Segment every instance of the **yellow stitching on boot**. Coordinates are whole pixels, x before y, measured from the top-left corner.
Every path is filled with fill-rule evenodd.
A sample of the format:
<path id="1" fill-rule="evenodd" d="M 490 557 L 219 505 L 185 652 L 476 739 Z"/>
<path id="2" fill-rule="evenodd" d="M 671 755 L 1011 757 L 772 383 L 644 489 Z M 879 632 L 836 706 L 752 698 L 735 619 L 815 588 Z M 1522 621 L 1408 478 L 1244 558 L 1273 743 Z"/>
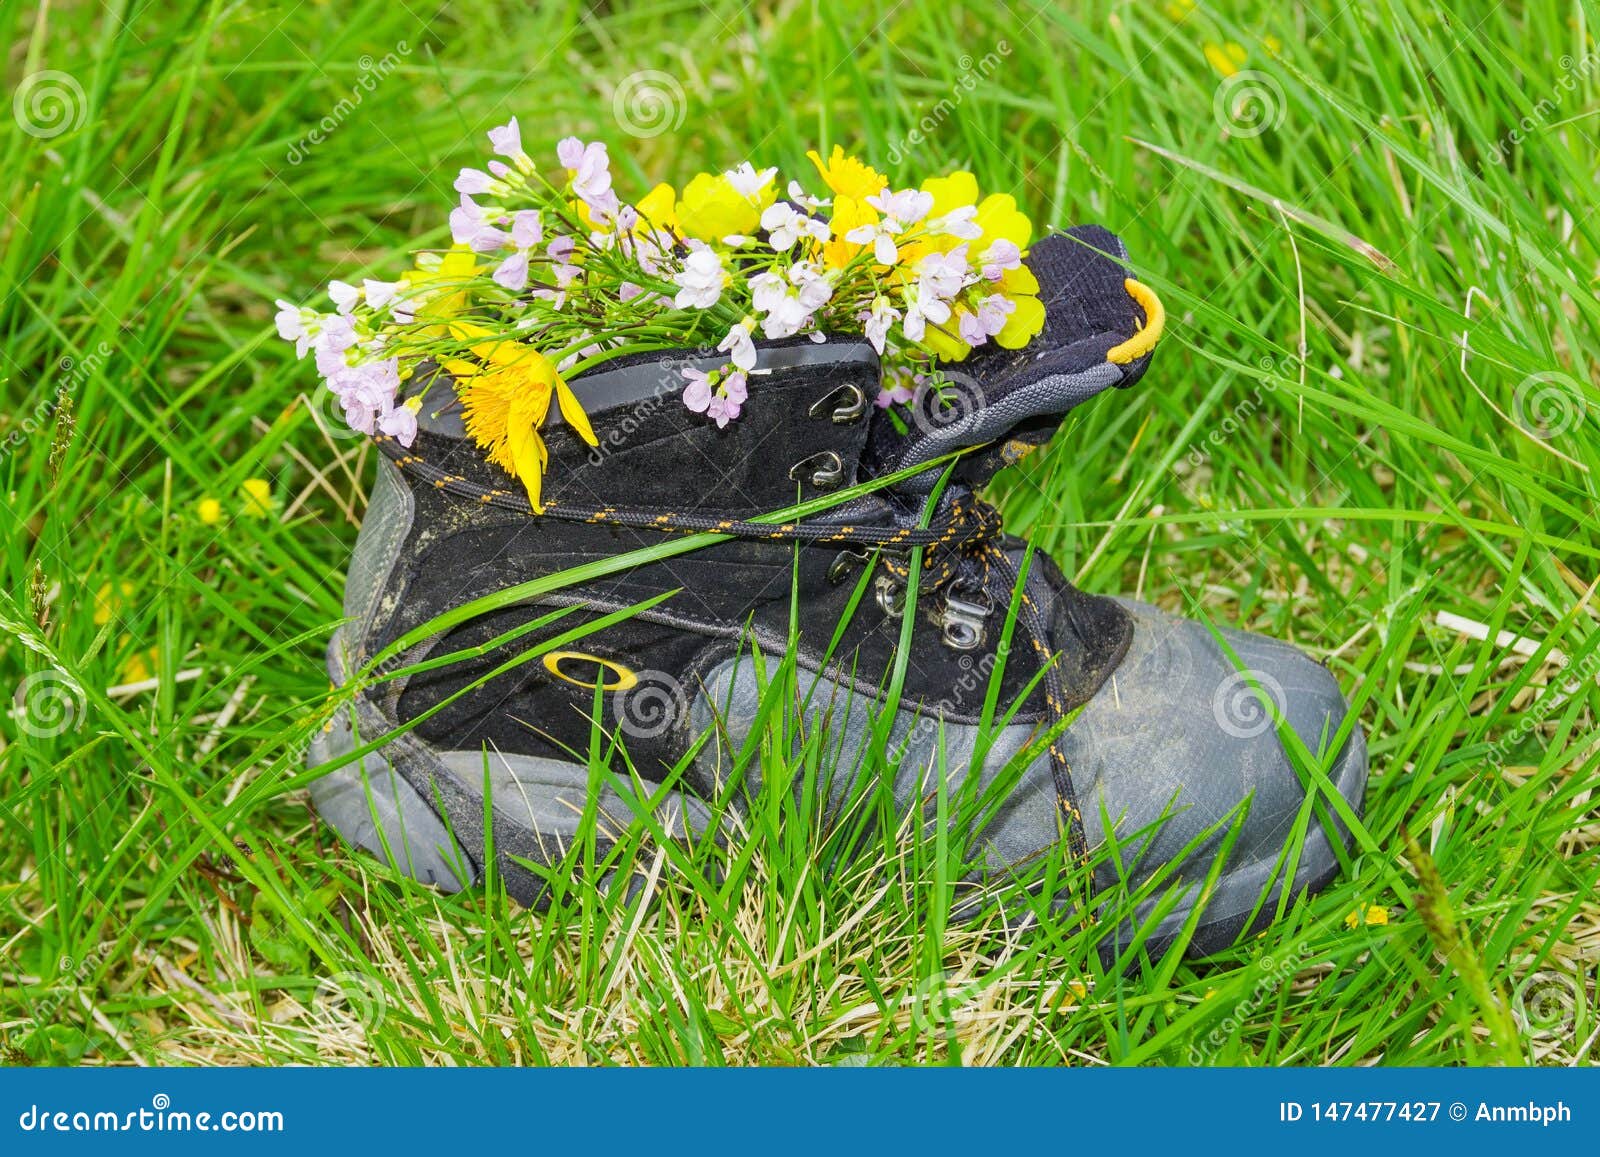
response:
<path id="1" fill-rule="evenodd" d="M 1165 318 L 1164 307 L 1152 289 L 1129 277 L 1124 284 L 1129 295 L 1144 311 L 1146 322 L 1133 337 L 1109 350 L 1106 356 L 1108 361 L 1117 364 L 1126 364 L 1149 353 L 1155 346 L 1163 333 Z"/>

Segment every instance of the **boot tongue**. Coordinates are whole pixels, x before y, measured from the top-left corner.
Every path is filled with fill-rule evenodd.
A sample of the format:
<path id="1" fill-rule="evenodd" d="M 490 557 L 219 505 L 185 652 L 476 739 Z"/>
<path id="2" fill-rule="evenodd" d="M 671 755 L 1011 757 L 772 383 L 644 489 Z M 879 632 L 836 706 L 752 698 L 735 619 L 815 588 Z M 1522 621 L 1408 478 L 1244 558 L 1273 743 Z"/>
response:
<path id="1" fill-rule="evenodd" d="M 912 403 L 913 421 L 903 433 L 883 410 L 875 414 L 864 460 L 865 471 L 881 476 L 963 449 L 989 445 L 990 449 L 965 457 L 957 468 L 957 478 L 974 487 L 1047 440 L 1071 408 L 1111 386 L 1129 387 L 1142 376 L 1152 356 L 1146 351 L 1122 361 L 1123 347 L 1152 320 L 1128 290 L 1127 254 L 1119 238 L 1099 226 L 1079 226 L 1043 239 L 1033 246 L 1026 261 L 1038 280 L 1046 317 L 1042 331 L 1024 350 L 1006 350 L 991 343 L 977 349 L 965 361 L 942 367 L 950 384 L 941 398 L 926 390 Z M 939 473 L 931 470 L 900 485 L 913 491 L 926 491 Z"/>

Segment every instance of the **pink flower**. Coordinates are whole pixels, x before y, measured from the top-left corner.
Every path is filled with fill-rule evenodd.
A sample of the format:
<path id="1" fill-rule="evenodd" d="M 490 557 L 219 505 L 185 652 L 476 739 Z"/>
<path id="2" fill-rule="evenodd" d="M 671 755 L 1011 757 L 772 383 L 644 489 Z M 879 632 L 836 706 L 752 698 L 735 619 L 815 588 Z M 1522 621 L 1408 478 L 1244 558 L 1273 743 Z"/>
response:
<path id="1" fill-rule="evenodd" d="M 404 447 L 409 448 L 414 440 L 418 431 L 417 415 L 406 404 L 393 407 L 379 417 L 377 425 L 382 432 L 394 437 Z"/>
<path id="2" fill-rule="evenodd" d="M 483 211 L 467 194 L 462 194 L 460 206 L 450 213 L 449 222 L 454 243 L 470 246 L 475 252 L 490 253 L 502 248 L 510 238 L 507 233 L 491 224 Z"/>
<path id="3" fill-rule="evenodd" d="M 683 393 L 683 402 L 691 412 L 705 413 L 713 400 L 713 393 L 707 372 L 685 366 L 681 372 L 687 383 Z"/>
<path id="4" fill-rule="evenodd" d="M 998 281 L 1005 271 L 1019 268 L 1021 264 L 1021 251 L 1012 241 L 1002 238 L 990 245 L 979 257 L 982 277 L 990 281 Z"/>
<path id="5" fill-rule="evenodd" d="M 492 276 L 496 283 L 513 292 L 519 292 L 525 288 L 528 280 L 530 250 L 542 240 L 542 219 L 538 210 L 523 210 L 514 214 L 510 239 L 515 252 L 499 265 Z"/>

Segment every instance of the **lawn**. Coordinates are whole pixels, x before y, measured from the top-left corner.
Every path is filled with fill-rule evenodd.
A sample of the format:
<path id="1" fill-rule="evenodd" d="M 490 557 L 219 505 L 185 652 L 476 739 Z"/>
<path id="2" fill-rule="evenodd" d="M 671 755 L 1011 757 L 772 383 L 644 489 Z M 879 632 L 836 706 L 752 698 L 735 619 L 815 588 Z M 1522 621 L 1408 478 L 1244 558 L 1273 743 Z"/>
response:
<path id="1" fill-rule="evenodd" d="M 0 216 L 0 572 L 0 1049 L 8 1063 L 1405 1064 L 1594 1062 L 1600 949 L 1600 604 L 1597 167 L 1600 10 L 1587 3 L 1128 4 L 703 3 L 109 3 L 0 5 L 9 34 Z M 831 832 L 792 794 L 772 789 L 716 843 L 686 853 L 633 832 L 612 855 L 643 887 L 574 883 L 544 913 L 518 909 L 497 885 L 446 897 L 343 846 L 309 809 L 302 753 L 331 705 L 322 660 L 377 457 L 272 331 L 273 298 L 309 300 L 332 275 L 393 277 L 416 247 L 441 243 L 457 168 L 481 162 L 485 131 L 514 113 L 536 155 L 570 132 L 609 142 L 620 178 L 637 190 L 748 159 L 798 170 L 807 149 L 839 143 L 908 176 L 967 167 L 1049 225 L 1101 222 L 1118 232 L 1169 309 L 1168 337 L 1143 383 L 1080 408 L 1050 446 L 996 479 L 991 496 L 1077 583 L 1293 641 L 1328 664 L 1357 709 L 1373 755 L 1365 821 L 1336 883 L 1218 957 L 1102 963 L 1082 922 L 951 918 L 952 848 L 907 832 L 841 860 Z M 778 735 L 757 755 L 783 783 Z"/>

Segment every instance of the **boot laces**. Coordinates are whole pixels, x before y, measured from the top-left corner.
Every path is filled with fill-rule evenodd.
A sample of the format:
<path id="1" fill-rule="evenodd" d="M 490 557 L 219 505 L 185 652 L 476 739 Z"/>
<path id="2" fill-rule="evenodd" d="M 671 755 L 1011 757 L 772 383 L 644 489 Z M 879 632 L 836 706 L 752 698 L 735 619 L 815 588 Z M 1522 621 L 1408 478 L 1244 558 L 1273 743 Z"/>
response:
<path id="1" fill-rule="evenodd" d="M 597 525 L 613 525 L 671 533 L 715 533 L 737 538 L 818 545 L 879 548 L 887 579 L 904 587 L 911 573 L 911 550 L 922 547 L 924 555 L 919 587 L 946 602 L 974 596 L 972 616 L 985 616 L 1017 595 L 1018 625 L 1041 665 L 1049 735 L 1048 752 L 1061 825 L 1071 853 L 1081 861 L 1087 855 L 1082 817 L 1063 744 L 1070 712 L 1057 656 L 1052 652 L 1049 625 L 1029 581 L 1019 593 L 1020 571 L 999 543 L 1004 523 L 998 510 L 961 484 L 949 487 L 926 526 L 917 526 L 914 514 L 897 511 L 891 526 L 739 519 L 662 510 L 547 502 L 542 514 L 533 514 L 521 490 L 488 487 L 446 470 L 399 446 L 391 436 L 377 435 L 374 440 L 397 467 L 438 489 L 483 505 L 515 510 L 526 516 Z"/>

